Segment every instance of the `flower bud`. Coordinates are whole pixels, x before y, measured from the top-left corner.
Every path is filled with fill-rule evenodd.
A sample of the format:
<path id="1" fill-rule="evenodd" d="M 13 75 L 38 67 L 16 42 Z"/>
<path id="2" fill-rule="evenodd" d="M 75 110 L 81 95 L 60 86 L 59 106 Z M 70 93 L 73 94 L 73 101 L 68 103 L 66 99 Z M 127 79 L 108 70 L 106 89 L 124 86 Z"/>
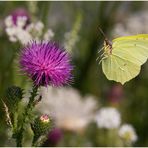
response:
<path id="1" fill-rule="evenodd" d="M 19 102 L 21 101 L 23 95 L 23 91 L 20 87 L 14 86 L 9 87 L 6 91 L 6 96 L 5 94 L 7 104 L 9 107 L 13 107 L 14 108 L 18 103 Z"/>
<path id="2" fill-rule="evenodd" d="M 61 129 L 57 128 L 53 128 L 55 129 L 51 129 L 53 130 L 49 132 L 47 139 L 43 146 L 51 146 L 49 147 L 53 146 L 56 147 L 54 146 L 58 146 L 57 145 L 63 137 L 63 133 Z"/>
<path id="3" fill-rule="evenodd" d="M 50 131 L 51 127 L 51 121 L 48 115 L 47 114 L 43 114 L 45 115 L 40 115 L 42 116 L 38 117 L 35 119 L 33 124 L 32 125 L 32 129 L 34 133 L 35 137 L 40 137 L 41 135 L 45 135 L 46 134 Z"/>

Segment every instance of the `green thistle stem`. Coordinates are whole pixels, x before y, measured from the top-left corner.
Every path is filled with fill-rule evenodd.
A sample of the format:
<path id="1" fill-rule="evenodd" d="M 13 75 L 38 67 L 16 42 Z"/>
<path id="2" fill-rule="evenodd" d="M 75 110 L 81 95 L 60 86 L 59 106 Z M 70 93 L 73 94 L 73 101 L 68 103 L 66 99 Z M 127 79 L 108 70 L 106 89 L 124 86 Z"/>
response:
<path id="1" fill-rule="evenodd" d="M 25 129 L 25 124 L 29 121 L 26 119 L 28 119 L 33 109 L 34 105 L 34 100 L 37 95 L 37 93 L 38 87 L 34 86 L 36 87 L 33 87 L 33 89 L 31 93 L 31 96 L 30 96 L 28 104 L 26 108 L 25 109 L 24 115 L 22 121 L 22 123 L 17 135 L 16 139 L 17 147 L 22 147 L 23 133 Z"/>
<path id="2" fill-rule="evenodd" d="M 34 136 L 32 144 L 32 147 L 37 147 L 42 145 L 47 139 L 47 135 L 42 136 L 38 137 Z"/>
<path id="3" fill-rule="evenodd" d="M 13 133 L 16 133 L 17 129 L 18 119 L 18 106 L 14 114 L 14 118 L 13 129 L 14 130 Z"/>
<path id="4" fill-rule="evenodd" d="M 36 146 L 36 142 L 37 142 L 39 137 L 34 135 L 32 143 L 32 146 L 35 147 Z"/>

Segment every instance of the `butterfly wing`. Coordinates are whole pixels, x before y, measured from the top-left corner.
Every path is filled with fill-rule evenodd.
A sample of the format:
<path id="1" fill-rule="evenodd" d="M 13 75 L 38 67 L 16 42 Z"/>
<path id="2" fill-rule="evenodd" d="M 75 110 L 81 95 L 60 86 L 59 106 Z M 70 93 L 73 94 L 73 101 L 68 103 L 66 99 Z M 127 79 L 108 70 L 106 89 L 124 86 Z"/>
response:
<path id="1" fill-rule="evenodd" d="M 113 54 L 121 57 L 125 59 L 128 59 L 130 61 L 140 65 L 144 64 L 147 60 L 148 56 L 148 35 L 146 34 L 142 34 L 134 36 L 121 37 L 114 40 L 113 41 Z"/>
<path id="2" fill-rule="evenodd" d="M 113 55 L 109 56 L 109 57 L 102 60 L 102 66 L 103 72 L 109 80 L 113 80 L 117 82 L 121 82 L 119 83 L 123 84 L 128 81 L 135 77 L 139 74 L 140 70 L 140 66 L 138 66 L 138 65 L 127 60 L 126 60 L 114 55 Z"/>
<path id="3" fill-rule="evenodd" d="M 139 35 L 127 36 L 119 37 L 113 40 L 113 42 L 117 42 L 116 41 L 118 42 L 121 41 L 125 41 L 134 40 L 141 39 L 142 41 L 148 39 L 148 34 L 137 34 Z"/>
<path id="4" fill-rule="evenodd" d="M 119 82 L 123 84 L 128 81 L 135 77 L 139 74 L 142 63 L 143 64 L 147 61 L 148 55 L 148 35 L 146 34 L 139 34 L 141 35 L 122 37 L 118 38 L 114 40 L 113 41 L 112 50 L 112 54 L 103 60 L 102 61 L 102 65 L 103 71 L 106 76 L 109 80 L 113 80 Z"/>

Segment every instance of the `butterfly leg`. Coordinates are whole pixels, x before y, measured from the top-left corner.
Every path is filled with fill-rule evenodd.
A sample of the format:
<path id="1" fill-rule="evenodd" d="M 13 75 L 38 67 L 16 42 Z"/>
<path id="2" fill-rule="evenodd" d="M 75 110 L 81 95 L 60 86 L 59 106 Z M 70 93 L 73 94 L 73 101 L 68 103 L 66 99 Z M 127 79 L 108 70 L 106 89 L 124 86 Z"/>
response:
<path id="1" fill-rule="evenodd" d="M 98 55 L 103 49 L 104 51 L 104 47 L 102 47 L 98 52 Z"/>
<path id="2" fill-rule="evenodd" d="M 102 47 L 98 52 L 98 54 L 105 49 L 103 48 L 105 47 Z M 98 56 L 96 60 L 97 62 L 99 60 L 100 56 Z"/>
<path id="3" fill-rule="evenodd" d="M 108 56 L 104 56 L 99 62 L 99 65 L 104 59 L 108 58 Z"/>

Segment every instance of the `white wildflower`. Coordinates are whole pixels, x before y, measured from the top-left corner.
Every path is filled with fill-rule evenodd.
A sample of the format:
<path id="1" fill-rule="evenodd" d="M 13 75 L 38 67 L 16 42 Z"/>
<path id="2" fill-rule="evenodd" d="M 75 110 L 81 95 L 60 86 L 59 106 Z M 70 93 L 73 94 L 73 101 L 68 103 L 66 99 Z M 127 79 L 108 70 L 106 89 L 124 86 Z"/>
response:
<path id="1" fill-rule="evenodd" d="M 6 27 L 6 32 L 8 35 L 8 36 L 12 37 L 10 36 L 15 36 L 16 31 L 16 27 L 8 27 L 7 29 Z"/>
<path id="2" fill-rule="evenodd" d="M 137 141 L 137 136 L 135 131 L 133 127 L 131 127 L 133 126 L 129 124 L 125 124 L 121 126 L 118 133 L 120 134 L 118 135 L 126 141 L 129 142 L 132 142 L 130 143 Z"/>
<path id="3" fill-rule="evenodd" d="M 5 30 L 8 36 L 9 36 L 9 40 L 12 42 L 16 42 L 19 41 L 22 45 L 23 43 L 23 45 L 28 43 L 29 41 L 34 40 L 38 41 L 42 39 L 43 36 L 43 39 L 46 38 L 46 40 L 50 40 L 54 35 L 54 34 L 51 29 L 47 30 L 48 31 L 44 33 L 43 30 L 44 32 L 44 26 L 43 22 L 39 21 L 32 23 L 31 23 L 26 26 L 24 25 L 26 25 L 27 17 L 25 16 L 18 16 L 16 23 L 15 25 L 12 19 L 12 16 L 8 16 L 5 20 L 6 29 Z"/>
<path id="4" fill-rule="evenodd" d="M 9 39 L 11 42 L 17 42 L 17 38 L 14 36 L 10 36 Z"/>
<path id="5" fill-rule="evenodd" d="M 132 14 L 130 14 L 126 19 L 122 19 L 122 22 L 117 23 L 117 25 L 115 25 L 115 26 L 112 33 L 114 37 L 120 36 L 135 35 L 135 34 L 148 33 L 148 11 L 142 11 Z"/>
<path id="6" fill-rule="evenodd" d="M 18 16 L 17 19 L 17 24 L 16 25 L 21 28 L 25 27 L 27 21 L 27 17 L 25 16 Z"/>
<path id="7" fill-rule="evenodd" d="M 40 21 L 39 21 L 32 23 L 27 26 L 26 31 L 27 31 L 31 34 L 32 38 L 32 39 L 39 40 L 40 40 L 42 35 L 43 35 L 44 24 Z"/>
<path id="8" fill-rule="evenodd" d="M 35 24 L 35 28 L 36 30 L 41 32 L 43 30 L 44 26 L 43 22 L 39 21 Z"/>
<path id="9" fill-rule="evenodd" d="M 26 30 L 20 29 L 18 28 L 16 31 L 16 35 L 18 39 L 21 43 L 21 44 L 26 45 L 30 40 L 31 42 L 32 38 L 31 34 L 29 34 Z"/>
<path id="10" fill-rule="evenodd" d="M 65 33 L 64 38 L 65 36 L 65 41 L 64 45 L 65 49 L 66 49 L 70 52 L 71 52 L 74 46 L 79 39 L 78 35 L 73 31 L 74 32 L 69 32 Z M 73 34 L 72 35 L 72 33 L 73 33 Z"/>
<path id="11" fill-rule="evenodd" d="M 64 45 L 65 49 L 69 52 L 73 52 L 72 51 L 75 45 L 79 40 L 79 35 L 78 35 L 80 30 L 82 21 L 82 17 L 80 13 L 77 17 L 72 29 L 70 32 L 65 33 L 64 37 L 65 37 Z"/>
<path id="12" fill-rule="evenodd" d="M 14 25 L 13 24 L 12 16 L 8 16 L 6 17 L 4 22 L 5 22 L 6 27 L 10 27 Z"/>
<path id="13" fill-rule="evenodd" d="M 108 128 L 106 129 L 118 128 L 121 122 L 121 119 L 120 114 L 117 109 L 116 109 L 112 107 L 106 107 L 102 108 L 97 112 L 96 117 L 95 119 L 97 124 L 99 128 Z"/>
<path id="14" fill-rule="evenodd" d="M 34 28 L 34 23 L 29 24 L 26 28 L 26 31 L 31 32 Z"/>
<path id="15" fill-rule="evenodd" d="M 54 36 L 54 32 L 50 29 L 48 29 L 46 33 L 45 31 L 44 37 L 44 40 L 48 40 L 47 41 L 52 39 Z"/>
<path id="16" fill-rule="evenodd" d="M 26 44 L 32 39 L 31 34 L 24 29 L 27 19 L 27 17 L 23 16 L 19 16 L 17 19 L 16 25 L 13 23 L 12 16 L 8 16 L 5 20 L 6 30 L 7 35 L 9 36 L 9 40 L 12 42 L 16 42 L 18 41 L 22 43 L 20 44 Z"/>
<path id="17" fill-rule="evenodd" d="M 82 100 L 82 98 L 78 91 L 72 88 L 63 88 L 57 89 L 50 87 L 46 88 L 42 88 L 41 93 L 43 98 L 41 102 L 38 106 L 38 110 L 43 113 L 49 114 L 53 115 L 52 116 L 55 120 L 56 125 L 61 128 L 73 131 L 79 131 L 84 129 L 91 120 L 92 122 L 92 120 L 94 116 L 94 110 L 96 109 L 97 105 L 97 104 L 93 96 L 88 96 Z"/>

